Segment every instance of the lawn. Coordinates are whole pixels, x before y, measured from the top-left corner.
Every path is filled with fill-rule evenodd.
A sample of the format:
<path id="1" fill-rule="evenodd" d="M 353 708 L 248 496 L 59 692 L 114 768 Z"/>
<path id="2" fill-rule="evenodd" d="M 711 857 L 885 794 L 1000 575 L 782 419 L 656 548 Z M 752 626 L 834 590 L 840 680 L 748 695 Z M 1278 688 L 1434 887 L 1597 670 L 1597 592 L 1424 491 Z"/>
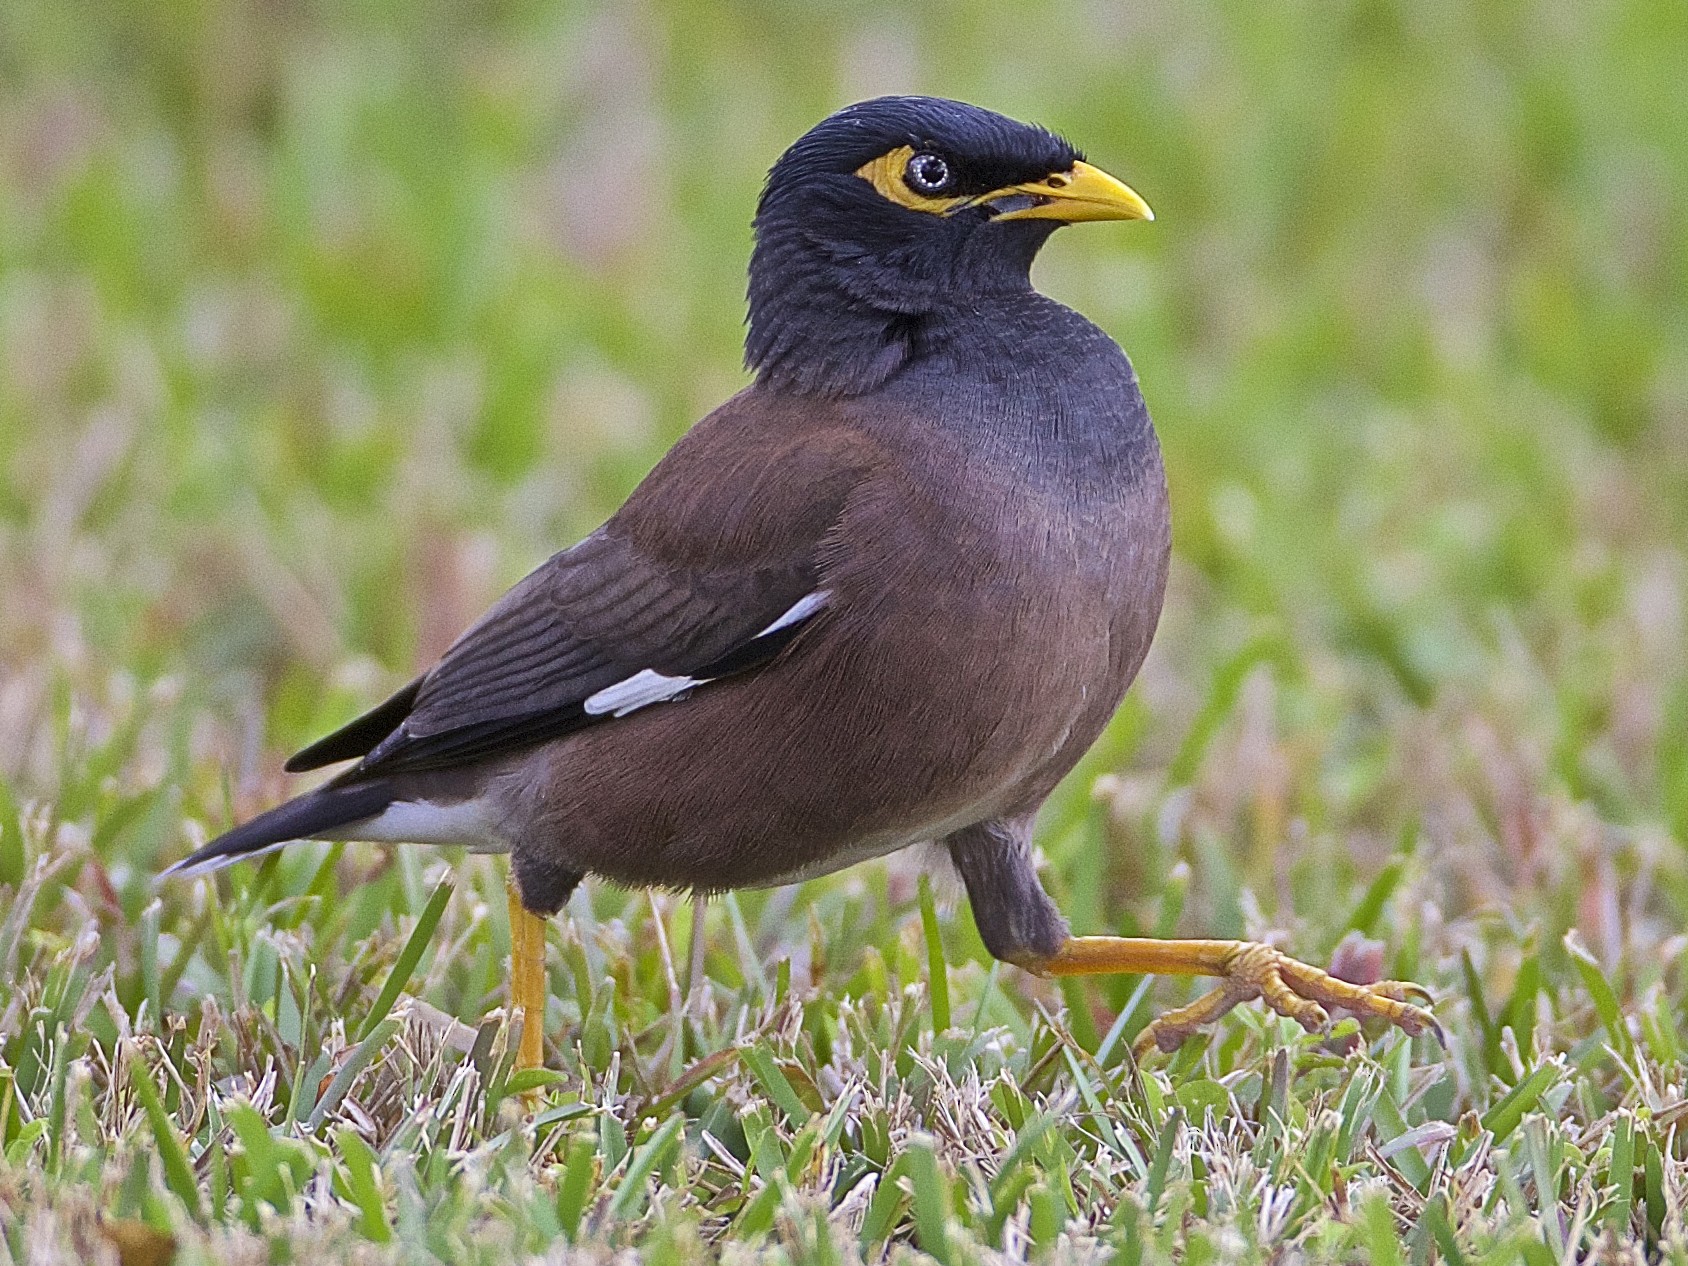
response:
<path id="1" fill-rule="evenodd" d="M 1688 1262 L 1688 466 L 1688 10 L 1674 0 L 1227 4 L 488 3 L 0 0 L 0 1262 L 249 1262 L 765 1261 Z M 1106 327 L 1134 357 L 1165 446 L 1176 516 L 1173 582 L 1154 652 L 1116 722 L 1039 823 L 1045 881 L 1079 930 L 1270 938 L 1309 960 L 1424 982 L 1449 1042 L 1341 1027 L 1323 1039 L 1246 1006 L 1172 1057 L 1133 1061 L 1132 1036 L 1195 985 L 1128 979 L 1051 984 L 991 963 L 952 884 L 904 858 L 696 907 L 687 898 L 588 884 L 551 927 L 547 1070 L 516 1076 L 501 1013 L 509 948 L 501 861 L 427 850 L 305 844 L 205 880 L 157 883 L 157 872 L 226 825 L 288 794 L 280 759 L 402 683 L 524 571 L 597 525 L 686 426 L 738 387 L 748 220 L 763 172 L 788 141 L 844 100 L 907 88 L 958 96 L 1058 127 L 1150 199 L 1157 223 L 1063 232 L 1038 263 L 1039 285 Z"/>

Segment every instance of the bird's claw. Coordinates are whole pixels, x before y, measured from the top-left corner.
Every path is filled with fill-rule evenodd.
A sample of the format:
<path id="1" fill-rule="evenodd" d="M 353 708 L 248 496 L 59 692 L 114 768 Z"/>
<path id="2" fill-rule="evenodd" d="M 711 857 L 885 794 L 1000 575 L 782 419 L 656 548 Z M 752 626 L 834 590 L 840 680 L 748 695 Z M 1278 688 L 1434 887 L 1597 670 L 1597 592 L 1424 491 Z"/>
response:
<path id="1" fill-rule="evenodd" d="M 1140 1035 L 1134 1047 L 1140 1056 L 1156 1048 L 1169 1055 L 1198 1030 L 1217 1021 L 1238 1004 L 1258 997 L 1276 1013 L 1293 1019 L 1309 1032 L 1322 1032 L 1330 1023 L 1330 1008 L 1342 1009 L 1361 1019 L 1383 1019 L 1412 1035 L 1430 1032 L 1445 1046 L 1442 1030 L 1430 1012 L 1412 1000 L 1433 1001 L 1425 988 L 1410 982 L 1387 981 L 1369 985 L 1351 984 L 1262 943 L 1240 943 L 1226 964 L 1222 983 L 1190 1004 L 1159 1016 Z"/>

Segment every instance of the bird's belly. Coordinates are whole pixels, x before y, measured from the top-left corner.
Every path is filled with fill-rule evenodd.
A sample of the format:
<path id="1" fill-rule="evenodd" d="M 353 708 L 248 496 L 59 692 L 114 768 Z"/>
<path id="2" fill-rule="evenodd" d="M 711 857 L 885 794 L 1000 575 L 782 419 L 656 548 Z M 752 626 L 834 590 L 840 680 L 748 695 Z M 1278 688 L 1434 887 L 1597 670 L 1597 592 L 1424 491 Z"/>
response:
<path id="1" fill-rule="evenodd" d="M 739 886 L 749 888 L 764 888 L 799 883 L 843 870 L 859 863 L 888 855 L 920 841 L 882 834 L 848 844 L 823 856 L 817 857 L 791 870 L 771 872 Z"/>
<path id="2" fill-rule="evenodd" d="M 945 549 L 930 537 L 893 567 L 826 574 L 834 598 L 824 616 L 776 663 L 572 736 L 546 753 L 535 771 L 536 811 L 524 835 L 573 867 L 624 883 L 718 890 L 779 884 L 831 872 L 985 820 L 1031 812 L 1104 727 L 1137 669 L 1159 610 L 1165 535 L 1151 530 L 1129 559 L 1085 559 L 1086 535 L 1071 529 L 1032 559 L 974 535 L 966 548 Z"/>
<path id="3" fill-rule="evenodd" d="M 806 881 L 843 870 L 862 862 L 889 855 L 907 848 L 940 840 L 966 826 L 995 815 L 995 806 L 989 800 L 972 804 L 941 817 L 915 825 L 879 830 L 834 847 L 788 871 L 780 871 L 738 886 L 749 887 L 770 887 Z"/>
<path id="4" fill-rule="evenodd" d="M 1083 653 L 1051 672 L 1046 665 L 1011 689 L 996 680 L 1021 659 L 974 629 L 964 640 L 958 632 L 948 658 L 942 629 L 932 631 L 934 660 L 907 661 L 912 639 L 899 637 L 900 654 L 859 655 L 860 641 L 840 637 L 831 653 L 819 638 L 760 674 L 703 687 L 686 699 L 664 703 L 572 739 L 558 750 L 542 780 L 553 790 L 537 831 L 581 868 L 622 883 L 716 890 L 792 883 L 939 838 L 983 819 L 1023 810 L 1026 787 L 1054 782 L 1049 772 L 1097 708 L 1105 720 L 1125 684 L 1111 684 L 1105 629 L 1083 640 Z M 698 760 L 700 753 L 734 752 L 731 764 Z"/>

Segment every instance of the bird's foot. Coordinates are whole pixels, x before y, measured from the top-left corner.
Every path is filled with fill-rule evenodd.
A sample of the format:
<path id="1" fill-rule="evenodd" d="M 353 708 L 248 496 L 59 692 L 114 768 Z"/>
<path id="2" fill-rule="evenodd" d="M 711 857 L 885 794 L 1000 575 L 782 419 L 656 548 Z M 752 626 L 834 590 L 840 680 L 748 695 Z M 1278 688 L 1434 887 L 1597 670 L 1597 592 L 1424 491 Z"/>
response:
<path id="1" fill-rule="evenodd" d="M 1261 943 L 1239 942 L 1225 965 L 1222 984 L 1188 1005 L 1158 1016 L 1140 1035 L 1134 1046 L 1140 1057 L 1156 1047 L 1164 1053 L 1174 1052 L 1194 1032 L 1215 1022 L 1239 1003 L 1259 997 L 1275 1013 L 1293 1019 L 1309 1032 L 1323 1032 L 1331 1022 L 1330 1009 L 1344 1009 L 1359 1018 L 1382 1018 L 1413 1036 L 1429 1031 L 1443 1041 L 1440 1026 L 1428 1010 L 1412 1001 L 1430 1003 L 1429 993 L 1416 983 L 1389 981 L 1357 986 Z"/>
<path id="2" fill-rule="evenodd" d="M 1441 1027 L 1424 1005 L 1432 1001 L 1427 991 L 1414 983 L 1389 981 L 1357 986 L 1262 943 L 1235 941 L 1165 941 L 1110 937 L 1071 937 L 1054 957 L 1036 965 L 1036 970 L 1053 975 L 1134 972 L 1215 976 L 1223 983 L 1192 1003 L 1158 1017 L 1142 1032 L 1135 1045 L 1139 1056 L 1155 1048 L 1170 1054 L 1197 1030 L 1216 1021 L 1241 1002 L 1259 998 L 1275 1012 L 1295 1020 L 1310 1032 L 1320 1032 L 1330 1024 L 1330 1009 L 1341 1009 L 1361 1018 L 1382 1018 L 1411 1035 L 1430 1032 L 1443 1042 Z"/>

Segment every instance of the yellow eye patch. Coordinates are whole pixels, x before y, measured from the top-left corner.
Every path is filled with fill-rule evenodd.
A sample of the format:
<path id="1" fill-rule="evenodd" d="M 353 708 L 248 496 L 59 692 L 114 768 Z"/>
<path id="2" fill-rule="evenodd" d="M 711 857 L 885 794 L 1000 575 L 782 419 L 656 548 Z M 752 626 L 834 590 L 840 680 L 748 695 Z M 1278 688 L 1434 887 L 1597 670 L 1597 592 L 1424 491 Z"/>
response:
<path id="1" fill-rule="evenodd" d="M 943 215 L 971 199 L 965 197 L 953 196 L 930 197 L 920 194 L 910 188 L 905 179 L 908 163 L 915 154 L 914 148 L 905 145 L 887 153 L 858 168 L 854 174 L 866 180 L 883 196 L 900 205 L 914 210 Z"/>
<path id="2" fill-rule="evenodd" d="M 1049 219 L 1062 223 L 1101 220 L 1152 220 L 1154 216 L 1147 203 L 1135 192 L 1115 178 L 1085 162 L 1076 160 L 1066 172 L 1053 172 L 1037 180 L 1015 184 L 983 194 L 929 196 L 910 186 L 908 178 L 910 162 L 918 157 L 916 151 L 906 144 L 863 165 L 853 173 L 871 184 L 884 197 L 900 206 L 944 217 L 967 206 L 987 204 L 997 220 Z"/>

